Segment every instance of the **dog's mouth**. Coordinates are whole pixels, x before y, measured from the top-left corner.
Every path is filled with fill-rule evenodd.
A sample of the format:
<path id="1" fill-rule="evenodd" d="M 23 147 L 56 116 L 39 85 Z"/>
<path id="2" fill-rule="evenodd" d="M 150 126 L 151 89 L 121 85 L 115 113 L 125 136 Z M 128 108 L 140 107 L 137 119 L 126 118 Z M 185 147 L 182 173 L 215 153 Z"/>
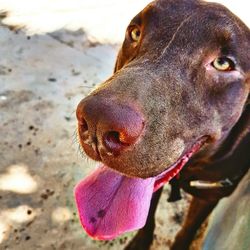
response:
<path id="1" fill-rule="evenodd" d="M 92 237 L 99 240 L 111 240 L 123 233 L 141 228 L 145 225 L 149 210 L 152 194 L 160 188 L 167 182 L 177 175 L 193 154 L 197 152 L 207 140 L 207 137 L 202 137 L 175 163 L 157 176 L 144 179 L 127 177 L 103 165 L 83 180 L 78 183 L 74 190 L 76 202 L 81 223 L 86 232 Z"/>

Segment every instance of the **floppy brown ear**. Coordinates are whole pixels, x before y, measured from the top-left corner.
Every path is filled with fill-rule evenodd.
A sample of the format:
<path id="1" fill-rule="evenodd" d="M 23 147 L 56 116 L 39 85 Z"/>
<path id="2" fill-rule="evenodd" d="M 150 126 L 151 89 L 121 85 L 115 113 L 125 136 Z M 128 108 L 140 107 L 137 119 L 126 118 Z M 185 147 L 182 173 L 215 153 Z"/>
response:
<path id="1" fill-rule="evenodd" d="M 118 67 L 118 63 L 119 57 L 117 56 L 114 69 L 113 72 L 114 73 L 118 70 L 117 67 Z"/>
<path id="2" fill-rule="evenodd" d="M 115 65 L 114 69 L 114 73 L 121 69 L 122 67 L 128 63 L 130 58 L 130 54 L 128 53 L 126 54 L 123 50 L 123 44 L 119 51 L 117 56 Z"/>
<path id="3" fill-rule="evenodd" d="M 122 66 L 121 65 L 121 49 L 120 49 L 117 56 L 114 69 L 113 73 L 114 73 L 119 70 Z"/>

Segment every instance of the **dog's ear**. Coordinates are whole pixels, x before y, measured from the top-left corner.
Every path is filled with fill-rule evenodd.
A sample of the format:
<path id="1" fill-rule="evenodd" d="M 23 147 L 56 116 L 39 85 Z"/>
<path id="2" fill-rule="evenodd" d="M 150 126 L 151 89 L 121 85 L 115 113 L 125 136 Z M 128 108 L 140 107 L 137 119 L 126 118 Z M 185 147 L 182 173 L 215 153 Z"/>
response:
<path id="1" fill-rule="evenodd" d="M 123 64 L 121 58 L 122 58 L 121 53 L 122 55 L 122 49 L 120 49 L 117 56 L 114 69 L 113 73 L 115 73 L 120 69 L 122 68 Z"/>
<path id="2" fill-rule="evenodd" d="M 118 69 L 118 65 L 119 57 L 119 53 L 116 59 L 115 66 L 113 72 L 114 74 Z"/>
<path id="3" fill-rule="evenodd" d="M 248 104 L 250 100 L 250 52 L 249 54 L 250 48 L 250 28 L 247 28 L 246 31 L 246 40 L 244 44 L 241 48 L 243 54 L 245 59 L 245 64 L 246 70 L 245 75 L 246 73 L 246 84 L 248 84 L 249 88 Z"/>

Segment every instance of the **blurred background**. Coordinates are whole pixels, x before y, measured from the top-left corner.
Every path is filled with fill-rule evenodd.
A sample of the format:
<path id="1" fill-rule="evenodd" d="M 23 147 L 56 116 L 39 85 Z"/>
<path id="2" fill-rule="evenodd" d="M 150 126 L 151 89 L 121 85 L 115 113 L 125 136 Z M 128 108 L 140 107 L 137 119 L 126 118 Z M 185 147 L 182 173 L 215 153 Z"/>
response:
<path id="1" fill-rule="evenodd" d="M 78 146 L 76 127 L 75 111 L 77 103 L 94 87 L 112 74 L 117 52 L 122 41 L 126 27 L 132 17 L 151 1 L 143 0 L 35 0 L 0 0 L 0 189 L 0 249 L 69 249 L 73 250 L 84 249 L 112 249 L 116 250 L 123 249 L 134 233 L 129 233 L 113 241 L 105 242 L 99 242 L 91 240 L 82 229 L 78 220 L 74 203 L 73 189 L 77 182 L 95 168 L 95 163 L 85 158 Z M 166 186 L 157 214 L 157 226 L 155 234 L 155 239 L 152 249 L 156 250 L 167 249 L 170 244 L 184 217 L 190 198 L 184 194 L 184 200 L 171 204 L 166 202 L 170 190 Z M 218 0 L 217 2 L 223 3 L 241 18 L 250 27 L 249 9 L 245 0 L 232 1 Z"/>
<path id="2" fill-rule="evenodd" d="M 132 17 L 134 16 L 151 1 L 149 0 L 104 0 L 106 1 L 98 0 L 35 0 L 24 0 L 20 1 L 16 0 L 0 0 L 0 8 L 3 12 L 7 12 L 9 13 L 8 17 L 4 18 L 3 23 L 12 26 L 25 27 L 26 32 L 30 34 L 43 34 L 59 30 L 63 28 L 68 30 L 75 31 L 81 29 L 85 31 L 90 39 L 105 43 L 121 43 L 123 39 L 125 29 Z M 249 14 L 247 4 L 245 0 L 232 1 L 226 0 L 209 1 L 223 4 L 226 6 L 243 20 L 246 24 L 250 24 Z"/>

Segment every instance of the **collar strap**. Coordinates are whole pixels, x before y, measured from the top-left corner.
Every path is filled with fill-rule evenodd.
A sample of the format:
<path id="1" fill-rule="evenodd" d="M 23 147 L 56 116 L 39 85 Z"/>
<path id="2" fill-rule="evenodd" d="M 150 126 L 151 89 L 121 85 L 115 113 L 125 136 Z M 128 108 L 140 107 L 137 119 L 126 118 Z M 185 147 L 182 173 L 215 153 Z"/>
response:
<path id="1" fill-rule="evenodd" d="M 221 188 L 233 186 L 233 182 L 230 179 L 226 178 L 226 179 L 215 182 L 206 181 L 200 180 L 196 180 L 190 181 L 189 185 L 192 187 L 194 187 L 200 189 L 206 189 Z"/>

